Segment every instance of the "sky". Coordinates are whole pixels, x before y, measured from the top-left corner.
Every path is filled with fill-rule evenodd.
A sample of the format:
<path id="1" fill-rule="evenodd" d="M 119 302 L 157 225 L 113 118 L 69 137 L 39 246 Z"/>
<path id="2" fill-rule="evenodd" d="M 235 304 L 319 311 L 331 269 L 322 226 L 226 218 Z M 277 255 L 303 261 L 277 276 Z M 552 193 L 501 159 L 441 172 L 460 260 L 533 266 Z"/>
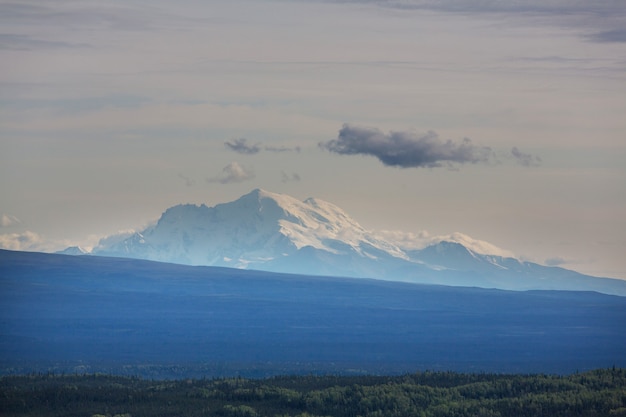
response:
<path id="1" fill-rule="evenodd" d="M 299 198 L 317 197 L 340 206 L 363 226 L 404 242 L 458 232 L 500 247 L 523 259 L 591 274 L 626 279 L 626 4 L 621 0 L 479 0 L 348 0 L 252 1 L 230 0 L 132 0 L 99 2 L 83 0 L 0 0 L 0 248 L 53 251 L 72 245 L 94 246 L 101 237 L 150 224 L 167 208 L 180 203 L 213 205 L 233 200 L 257 187 Z"/>

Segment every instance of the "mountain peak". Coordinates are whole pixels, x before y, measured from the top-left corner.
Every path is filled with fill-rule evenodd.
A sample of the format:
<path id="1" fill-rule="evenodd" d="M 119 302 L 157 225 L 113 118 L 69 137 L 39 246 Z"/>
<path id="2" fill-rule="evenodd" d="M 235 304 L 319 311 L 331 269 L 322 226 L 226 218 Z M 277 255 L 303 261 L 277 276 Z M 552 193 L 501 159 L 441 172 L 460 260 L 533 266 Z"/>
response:
<path id="1" fill-rule="evenodd" d="M 245 198 L 271 198 L 273 199 L 281 195 L 279 194 L 273 193 L 265 190 L 261 188 L 256 188 L 251 191 L 247 194 L 246 194 L 239 198 Z"/>
<path id="2" fill-rule="evenodd" d="M 365 257 L 375 259 L 382 256 L 406 258 L 403 252 L 394 245 L 383 240 L 366 230 L 340 208 L 322 200 L 311 198 L 301 201 L 288 195 L 280 194 L 257 188 L 234 201 L 210 207 L 189 204 L 177 206 L 167 209 L 156 224 L 141 232 L 141 239 L 125 239 L 120 247 L 98 247 L 101 254 L 113 254 L 123 247 L 120 256 L 132 256 L 134 250 L 139 257 L 155 260 L 198 265 L 213 265 L 262 268 L 269 262 L 274 262 L 307 247 L 329 254 Z"/>
<path id="3" fill-rule="evenodd" d="M 243 204 L 249 207 L 252 204 L 258 204 L 262 206 L 274 205 L 281 208 L 285 209 L 302 203 L 300 201 L 288 195 L 270 192 L 263 189 L 257 188 L 239 198 L 236 201 L 224 204 Z"/>

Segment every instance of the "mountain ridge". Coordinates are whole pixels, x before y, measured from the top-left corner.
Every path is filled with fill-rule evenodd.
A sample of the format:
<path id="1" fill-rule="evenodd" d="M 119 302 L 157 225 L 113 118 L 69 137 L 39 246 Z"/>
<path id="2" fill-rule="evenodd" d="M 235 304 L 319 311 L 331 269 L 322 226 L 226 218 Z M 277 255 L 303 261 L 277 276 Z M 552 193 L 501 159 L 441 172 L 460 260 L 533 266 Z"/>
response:
<path id="1" fill-rule="evenodd" d="M 302 201 L 290 196 L 257 189 L 233 201 L 209 207 L 205 205 L 181 204 L 168 208 L 154 225 L 125 238 L 102 240 L 93 255 L 128 257 L 191 265 L 221 266 L 289 273 L 373 278 L 386 280 L 520 290 L 541 289 L 589 290 L 626 296 L 626 281 L 591 277 L 561 268 L 544 266 L 500 255 L 479 253 L 458 242 L 441 241 L 420 249 L 403 249 L 393 242 L 363 227 L 338 206 L 320 199 L 308 198 Z"/>

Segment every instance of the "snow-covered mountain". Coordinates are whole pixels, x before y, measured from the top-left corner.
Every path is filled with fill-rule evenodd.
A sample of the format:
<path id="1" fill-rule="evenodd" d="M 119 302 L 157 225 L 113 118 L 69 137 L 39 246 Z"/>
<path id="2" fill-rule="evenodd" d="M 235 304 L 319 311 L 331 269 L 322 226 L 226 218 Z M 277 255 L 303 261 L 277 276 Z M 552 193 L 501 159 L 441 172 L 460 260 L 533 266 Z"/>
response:
<path id="1" fill-rule="evenodd" d="M 195 265 L 215 265 L 239 267 L 258 267 L 292 255 L 304 248 L 310 248 L 336 255 L 351 253 L 360 257 L 374 259 L 382 255 L 401 258 L 406 258 L 404 251 L 367 231 L 338 207 L 330 203 L 312 198 L 300 201 L 292 197 L 257 189 L 235 201 L 210 207 L 193 205 L 178 205 L 166 210 L 157 223 L 142 231 L 109 245 L 101 243 L 95 250 L 94 254 L 134 257 L 170 262 Z"/>
<path id="2" fill-rule="evenodd" d="M 626 281 L 590 277 L 560 268 L 550 268 L 504 256 L 481 253 L 461 244 L 470 238 L 438 241 L 422 249 L 408 249 L 364 228 L 340 208 L 328 202 L 312 198 L 301 201 L 289 196 L 256 189 L 234 201 L 210 207 L 186 204 L 172 207 L 166 210 L 157 223 L 142 231 L 125 236 L 103 239 L 92 253 L 96 255 L 137 258 L 182 264 L 222 266 L 292 273 L 376 278 L 390 280 L 509 289 L 553 289 L 594 290 L 611 293 L 626 293 Z"/>

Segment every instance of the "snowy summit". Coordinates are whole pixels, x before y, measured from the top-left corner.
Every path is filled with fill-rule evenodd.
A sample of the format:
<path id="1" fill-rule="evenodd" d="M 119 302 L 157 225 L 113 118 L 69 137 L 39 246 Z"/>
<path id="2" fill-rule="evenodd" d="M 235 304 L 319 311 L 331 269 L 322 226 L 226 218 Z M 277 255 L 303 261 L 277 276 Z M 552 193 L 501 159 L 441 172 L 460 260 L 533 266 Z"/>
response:
<path id="1" fill-rule="evenodd" d="M 374 258 L 381 252 L 400 258 L 406 257 L 402 250 L 367 231 L 337 206 L 322 200 L 311 198 L 301 201 L 287 195 L 273 193 L 260 189 L 256 189 L 235 201 L 210 207 L 186 204 L 172 207 L 165 212 L 156 224 L 109 247 L 100 245 L 94 252 L 98 254 L 139 257 L 147 259 L 194 265 L 216 265 L 242 267 L 258 266 L 292 255 L 305 247 L 336 254 L 350 252 L 366 257 Z"/>
<path id="2" fill-rule="evenodd" d="M 615 280 L 593 278 L 560 268 L 550 268 L 532 263 L 519 261 L 493 245 L 459 234 L 450 235 L 448 239 L 435 239 L 423 248 L 412 247 L 405 241 L 396 243 L 388 237 L 367 230 L 340 208 L 331 203 L 313 198 L 302 201 L 290 196 L 256 189 L 236 200 L 211 207 L 188 204 L 174 206 L 166 210 L 156 224 L 132 235 L 102 239 L 92 253 L 96 255 L 137 258 L 190 265 L 220 266 L 312 275 L 326 275 L 384 279 L 388 280 L 511 289 L 579 289 L 626 293 L 626 283 Z M 615 285 L 625 288 L 615 290 Z"/>

